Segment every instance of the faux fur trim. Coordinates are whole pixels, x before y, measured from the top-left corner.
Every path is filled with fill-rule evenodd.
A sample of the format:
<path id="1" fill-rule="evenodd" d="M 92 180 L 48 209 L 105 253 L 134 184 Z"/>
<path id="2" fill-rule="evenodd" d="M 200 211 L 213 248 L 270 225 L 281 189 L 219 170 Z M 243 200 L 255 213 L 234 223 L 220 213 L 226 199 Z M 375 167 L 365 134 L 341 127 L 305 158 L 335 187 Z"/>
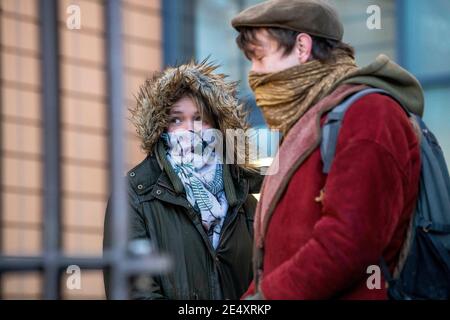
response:
<path id="1" fill-rule="evenodd" d="M 169 124 L 169 112 L 172 105 L 188 91 L 201 96 L 205 102 L 215 111 L 215 119 L 219 125 L 218 129 L 225 133 L 225 129 L 248 129 L 247 115 L 236 97 L 237 82 L 225 82 L 226 75 L 213 72 L 219 67 L 205 60 L 199 63 L 193 62 L 176 67 L 171 67 L 161 72 L 156 73 L 141 86 L 137 95 L 135 107 L 129 109 L 132 115 L 130 119 L 136 128 L 137 133 L 141 140 L 141 148 L 148 153 L 152 153 L 161 135 Z"/>

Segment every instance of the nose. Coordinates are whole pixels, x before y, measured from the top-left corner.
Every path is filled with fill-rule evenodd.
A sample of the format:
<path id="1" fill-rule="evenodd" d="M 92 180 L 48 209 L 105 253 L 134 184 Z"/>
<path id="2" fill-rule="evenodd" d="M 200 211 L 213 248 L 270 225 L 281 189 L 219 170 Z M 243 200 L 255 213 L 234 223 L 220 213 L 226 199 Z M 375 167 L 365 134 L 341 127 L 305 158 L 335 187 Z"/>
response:
<path id="1" fill-rule="evenodd" d="M 186 122 L 186 125 L 184 129 L 189 131 L 193 131 L 194 129 L 194 121 L 190 121 Z"/>
<path id="2" fill-rule="evenodd" d="M 257 73 L 265 73 L 266 71 L 264 67 L 261 63 L 257 62 L 253 62 L 251 63 L 251 67 L 250 71 Z"/>
<path id="3" fill-rule="evenodd" d="M 203 122 L 201 121 L 192 120 L 187 122 L 186 121 L 185 128 L 183 129 L 190 131 L 201 131 L 203 127 Z"/>

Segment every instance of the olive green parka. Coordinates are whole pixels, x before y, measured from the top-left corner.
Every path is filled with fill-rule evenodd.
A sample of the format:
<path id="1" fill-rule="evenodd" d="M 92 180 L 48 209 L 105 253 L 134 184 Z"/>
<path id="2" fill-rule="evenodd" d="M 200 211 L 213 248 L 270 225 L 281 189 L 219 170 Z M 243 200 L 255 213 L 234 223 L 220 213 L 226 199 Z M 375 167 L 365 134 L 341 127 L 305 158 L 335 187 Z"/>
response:
<path id="1" fill-rule="evenodd" d="M 215 251 L 202 225 L 200 214 L 194 210 L 188 201 L 182 183 L 165 157 L 164 145 L 159 138 L 167 125 L 167 108 L 187 88 L 192 92 L 201 96 L 206 103 L 213 103 L 220 129 L 246 129 L 246 123 L 241 113 L 241 107 L 234 96 L 234 84 L 226 83 L 223 76 L 211 72 L 216 68 L 205 63 L 198 64 L 193 63 L 177 68 L 169 69 L 147 81 L 140 91 L 137 107 L 132 112 L 133 116 L 132 120 L 142 141 L 142 146 L 148 155 L 141 163 L 127 173 L 128 211 L 130 222 L 129 239 L 147 239 L 158 252 L 169 255 L 172 261 L 172 269 L 168 272 L 146 277 L 145 285 L 131 284 L 131 299 L 239 299 L 248 287 L 252 279 L 253 217 L 257 202 L 251 194 L 259 192 L 262 177 L 237 165 L 225 164 L 223 172 L 224 187 L 229 207 L 222 229 L 218 246 Z M 111 241 L 110 227 L 111 221 L 108 205 L 105 216 L 104 250 L 109 248 Z M 109 297 L 109 274 L 105 271 L 105 286 L 107 297 Z"/>

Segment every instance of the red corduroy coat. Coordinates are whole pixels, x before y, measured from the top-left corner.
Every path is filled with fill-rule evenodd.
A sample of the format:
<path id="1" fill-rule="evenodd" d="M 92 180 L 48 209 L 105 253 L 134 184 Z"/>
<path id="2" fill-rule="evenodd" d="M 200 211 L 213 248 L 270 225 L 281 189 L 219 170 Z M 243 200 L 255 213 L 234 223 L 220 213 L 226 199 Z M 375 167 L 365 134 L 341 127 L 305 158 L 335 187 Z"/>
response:
<path id="1" fill-rule="evenodd" d="M 367 270 L 370 265 L 378 265 L 381 257 L 385 258 L 392 270 L 396 265 L 418 194 L 420 171 L 420 153 L 418 139 L 406 114 L 394 99 L 380 94 L 370 94 L 354 103 L 347 112 L 339 135 L 334 163 L 328 176 L 322 173 L 323 166 L 319 147 L 303 162 L 293 175 L 269 222 L 264 240 L 263 274 L 260 281 L 260 291 L 266 299 L 387 299 L 387 292 L 383 276 L 381 282 L 381 289 L 368 289 L 367 279 L 374 273 Z M 243 297 L 254 293 L 254 283 Z M 321 189 L 325 193 L 320 197 Z"/>

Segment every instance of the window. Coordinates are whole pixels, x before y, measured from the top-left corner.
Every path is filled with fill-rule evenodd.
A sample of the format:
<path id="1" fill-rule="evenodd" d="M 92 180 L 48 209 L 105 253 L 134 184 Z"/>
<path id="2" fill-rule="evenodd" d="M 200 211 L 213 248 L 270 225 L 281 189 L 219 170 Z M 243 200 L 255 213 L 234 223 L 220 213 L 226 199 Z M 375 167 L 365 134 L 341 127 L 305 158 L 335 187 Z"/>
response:
<path id="1" fill-rule="evenodd" d="M 398 0 L 399 22 L 399 60 L 401 64 L 418 78 L 425 90 L 425 111 L 424 118 L 427 124 L 437 137 L 443 149 L 448 164 L 450 164 L 450 110 L 449 106 L 450 96 L 450 42 L 448 38 L 450 31 L 450 21 L 448 17 L 450 10 L 450 2 L 446 0 L 424 1 L 412 1 Z"/>

